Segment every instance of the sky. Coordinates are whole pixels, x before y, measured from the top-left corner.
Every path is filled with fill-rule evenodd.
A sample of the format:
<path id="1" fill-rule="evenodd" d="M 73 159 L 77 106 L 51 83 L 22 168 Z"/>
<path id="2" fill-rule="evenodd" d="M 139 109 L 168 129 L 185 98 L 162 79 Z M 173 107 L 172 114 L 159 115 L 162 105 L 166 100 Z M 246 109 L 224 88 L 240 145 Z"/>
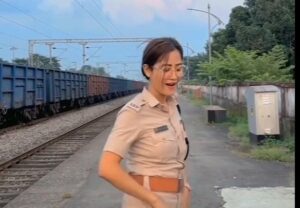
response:
<path id="1" fill-rule="evenodd" d="M 224 27 L 228 22 L 232 7 L 243 6 L 244 0 L 0 0 L 0 58 L 9 61 L 15 58 L 28 58 L 29 40 L 56 40 L 101 39 L 138 38 L 142 41 L 146 39 L 160 37 L 175 37 L 183 46 L 185 55 L 194 55 L 205 52 L 205 48 L 208 38 L 208 16 L 207 12 L 209 3 L 211 13 L 219 18 L 225 24 L 219 24 L 216 18 L 211 15 L 211 31 L 215 32 Z M 85 63 L 94 66 L 103 66 L 111 76 L 121 75 L 131 79 L 138 80 L 142 79 L 140 71 L 141 60 L 145 42 L 110 42 L 102 43 L 87 43 L 83 46 L 79 43 L 56 43 L 51 46 L 52 57 L 57 57 L 62 65 L 62 69 L 79 68 Z M 34 52 L 49 57 L 50 53 L 49 46 L 44 43 L 34 44 Z M 197 9 L 203 11 L 188 10 L 188 8 Z"/>

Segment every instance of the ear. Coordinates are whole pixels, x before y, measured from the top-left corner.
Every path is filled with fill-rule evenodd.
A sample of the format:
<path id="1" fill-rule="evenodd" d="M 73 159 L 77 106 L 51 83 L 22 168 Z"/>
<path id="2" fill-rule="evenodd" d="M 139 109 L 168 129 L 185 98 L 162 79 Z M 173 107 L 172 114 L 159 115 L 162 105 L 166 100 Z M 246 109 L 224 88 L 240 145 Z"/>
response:
<path id="1" fill-rule="evenodd" d="M 152 69 L 148 64 L 144 64 L 143 66 L 143 70 L 147 77 L 150 78 L 152 73 Z"/>

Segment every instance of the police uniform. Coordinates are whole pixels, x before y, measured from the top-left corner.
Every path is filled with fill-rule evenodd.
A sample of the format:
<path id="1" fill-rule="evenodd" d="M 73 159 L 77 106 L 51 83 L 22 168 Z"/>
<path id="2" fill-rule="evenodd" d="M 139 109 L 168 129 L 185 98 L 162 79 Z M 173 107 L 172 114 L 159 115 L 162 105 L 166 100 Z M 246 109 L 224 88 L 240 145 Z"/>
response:
<path id="1" fill-rule="evenodd" d="M 163 191 L 156 192 L 157 195 L 161 196 L 164 202 L 168 204 L 170 208 L 181 208 L 181 197 L 184 186 L 191 188 L 188 182 L 185 165 L 185 158 L 187 153 L 186 134 L 180 114 L 177 108 L 177 100 L 173 97 L 167 97 L 167 105 L 162 105 L 145 87 L 143 91 L 125 105 L 119 112 L 113 128 L 102 151 L 109 151 L 117 154 L 126 159 L 126 164 L 128 171 L 131 175 L 139 175 L 143 176 L 143 186 L 152 191 L 150 186 L 149 181 L 152 176 L 156 176 L 170 178 L 182 179 L 183 183 L 178 193 L 163 192 Z M 150 205 L 130 195 L 124 194 L 122 208 L 150 208 Z"/>

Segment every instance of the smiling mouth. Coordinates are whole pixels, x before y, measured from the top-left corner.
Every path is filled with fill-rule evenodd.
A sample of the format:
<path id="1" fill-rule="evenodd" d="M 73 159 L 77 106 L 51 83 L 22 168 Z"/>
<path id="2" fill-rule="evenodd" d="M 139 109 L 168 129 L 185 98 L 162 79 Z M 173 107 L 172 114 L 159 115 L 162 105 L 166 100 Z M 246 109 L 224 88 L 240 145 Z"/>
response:
<path id="1" fill-rule="evenodd" d="M 166 83 L 167 86 L 175 86 L 177 84 L 175 83 Z"/>

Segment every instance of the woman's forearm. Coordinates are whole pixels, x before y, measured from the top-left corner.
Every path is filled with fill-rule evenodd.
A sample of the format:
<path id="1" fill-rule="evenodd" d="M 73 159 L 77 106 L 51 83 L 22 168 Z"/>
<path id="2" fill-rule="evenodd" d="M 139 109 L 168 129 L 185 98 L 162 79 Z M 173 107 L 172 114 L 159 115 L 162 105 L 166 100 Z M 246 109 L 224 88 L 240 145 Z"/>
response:
<path id="1" fill-rule="evenodd" d="M 159 198 L 152 192 L 148 190 L 139 184 L 121 167 L 120 163 L 116 162 L 112 162 L 111 160 L 107 160 L 104 155 L 104 158 L 100 161 L 99 168 L 99 175 L 103 178 L 109 182 L 118 189 L 143 201 L 144 201 L 150 205 L 154 204 Z"/>

